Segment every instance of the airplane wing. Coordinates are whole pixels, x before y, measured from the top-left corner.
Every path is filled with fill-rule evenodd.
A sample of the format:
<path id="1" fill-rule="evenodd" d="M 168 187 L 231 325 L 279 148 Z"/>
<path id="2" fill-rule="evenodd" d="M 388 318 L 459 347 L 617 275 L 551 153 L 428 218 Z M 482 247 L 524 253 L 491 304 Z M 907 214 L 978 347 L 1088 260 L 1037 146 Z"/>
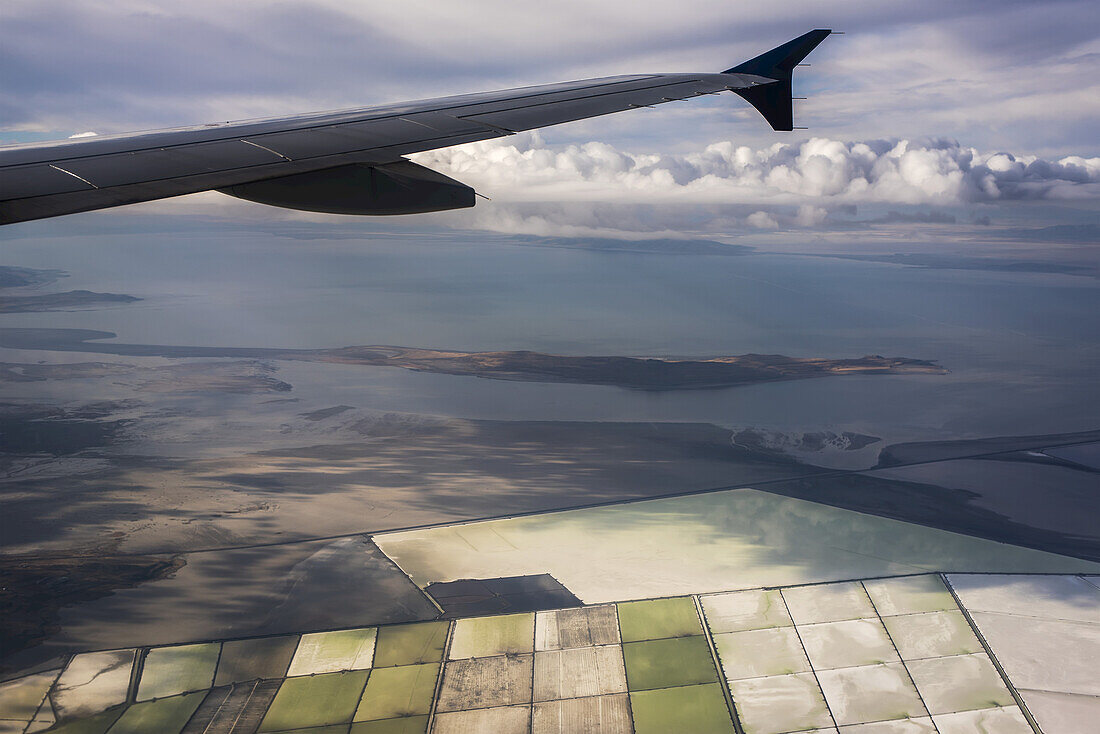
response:
<path id="1" fill-rule="evenodd" d="M 791 74 L 795 66 L 829 34 L 830 30 L 814 30 L 754 59 L 720 73 L 617 76 L 333 112 L 29 145 L 0 147 L 0 225 L 213 190 L 261 203 L 302 210 L 352 214 L 403 214 L 474 206 L 472 188 L 402 158 L 407 154 L 508 135 L 521 131 L 723 91 L 734 91 L 756 107 L 776 130 L 792 130 Z"/>

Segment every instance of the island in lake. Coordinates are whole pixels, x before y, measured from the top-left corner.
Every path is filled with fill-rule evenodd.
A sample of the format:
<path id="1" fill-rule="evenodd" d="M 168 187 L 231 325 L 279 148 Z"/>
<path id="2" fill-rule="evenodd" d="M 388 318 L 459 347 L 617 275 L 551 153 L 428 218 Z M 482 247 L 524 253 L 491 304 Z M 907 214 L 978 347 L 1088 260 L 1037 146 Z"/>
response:
<path id="1" fill-rule="evenodd" d="M 645 390 L 670 390 L 720 388 L 766 382 L 851 374 L 943 374 L 947 371 L 934 361 L 875 355 L 843 359 L 809 358 L 753 354 L 699 358 L 558 355 L 529 351 L 464 352 L 391 346 L 353 346 L 329 349 L 295 349 L 177 346 L 114 343 L 100 341 L 116 337 L 112 332 L 77 329 L 28 329 L 0 328 L 0 347 L 8 348 L 108 354 L 139 357 L 252 359 L 306 361 L 402 368 L 417 371 L 501 380 L 606 385 Z"/>

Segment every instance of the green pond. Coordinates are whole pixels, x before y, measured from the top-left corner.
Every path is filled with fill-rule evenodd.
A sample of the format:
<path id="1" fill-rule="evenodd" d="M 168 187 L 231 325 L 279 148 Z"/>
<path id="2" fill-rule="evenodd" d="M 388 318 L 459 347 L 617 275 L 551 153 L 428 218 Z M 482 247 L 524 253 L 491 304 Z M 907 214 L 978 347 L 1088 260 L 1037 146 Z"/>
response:
<path id="1" fill-rule="evenodd" d="M 442 661 L 449 623 L 440 621 L 388 626 L 379 628 L 376 645 L 374 663 L 375 668 L 399 665 L 407 665 Z"/>
<path id="2" fill-rule="evenodd" d="M 734 730 L 725 699 L 717 683 L 648 691 L 632 692 L 630 698 L 636 734 L 667 734 L 671 732 L 681 732 L 695 734 L 731 734 Z"/>
<path id="3" fill-rule="evenodd" d="M 207 643 L 157 648 L 151 649 L 146 656 L 142 670 L 137 700 L 141 701 L 175 695 L 183 692 L 207 689 L 212 685 L 220 651 L 221 643 Z"/>
<path id="4" fill-rule="evenodd" d="M 440 668 L 440 664 L 423 664 L 376 669 L 372 670 L 354 717 L 356 721 L 385 719 L 429 713 Z"/>
<path id="5" fill-rule="evenodd" d="M 329 725 L 350 721 L 358 704 L 368 676 L 367 670 L 286 679 L 280 688 L 259 729 L 262 733 Z"/>
<path id="6" fill-rule="evenodd" d="M 708 643 L 703 636 L 696 636 L 626 643 L 622 646 L 629 690 L 635 691 L 713 682 L 717 681 L 717 675 Z"/>
<path id="7" fill-rule="evenodd" d="M 688 596 L 644 601 L 622 603 L 618 604 L 619 621 L 622 638 L 624 642 L 699 635 L 703 632 L 694 600 Z"/>
<path id="8" fill-rule="evenodd" d="M 201 703 L 207 693 L 204 691 L 134 704 L 128 708 L 110 729 L 112 734 L 148 734 L 153 731 L 159 734 L 178 734 Z"/>

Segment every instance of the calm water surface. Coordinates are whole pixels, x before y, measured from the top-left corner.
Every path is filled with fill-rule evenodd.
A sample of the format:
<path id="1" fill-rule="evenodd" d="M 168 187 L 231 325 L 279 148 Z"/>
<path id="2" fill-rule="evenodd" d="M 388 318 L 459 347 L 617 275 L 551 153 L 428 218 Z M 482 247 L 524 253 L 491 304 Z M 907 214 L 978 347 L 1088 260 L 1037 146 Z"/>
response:
<path id="1" fill-rule="evenodd" d="M 391 344 L 465 350 L 527 349 L 559 353 L 701 356 L 752 352 L 847 358 L 871 353 L 938 360 L 952 372 L 949 376 L 852 376 L 710 391 L 647 393 L 606 387 L 510 383 L 374 368 L 286 363 L 278 372 L 300 398 L 381 409 L 481 418 L 563 420 L 700 421 L 791 430 L 859 430 L 895 440 L 1094 429 L 1100 412 L 1100 287 L 1095 279 L 1072 276 L 933 270 L 834 259 L 758 254 L 739 256 L 663 256 L 521 246 L 473 235 L 307 240 L 208 230 L 199 234 L 109 235 L 4 242 L 5 264 L 67 270 L 71 275 L 50 288 L 106 291 L 141 296 L 141 303 L 89 311 L 0 316 L 0 326 L 90 328 L 116 332 L 119 341 L 162 344 L 318 348 L 365 344 Z"/>

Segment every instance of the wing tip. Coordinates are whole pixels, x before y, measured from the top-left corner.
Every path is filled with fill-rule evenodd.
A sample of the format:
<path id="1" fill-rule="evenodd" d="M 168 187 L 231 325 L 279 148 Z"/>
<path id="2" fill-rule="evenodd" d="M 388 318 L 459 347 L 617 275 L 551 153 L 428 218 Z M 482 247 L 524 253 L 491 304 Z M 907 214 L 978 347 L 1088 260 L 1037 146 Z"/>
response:
<path id="1" fill-rule="evenodd" d="M 792 78 L 794 68 L 827 37 L 833 34 L 832 29 L 815 29 L 721 73 L 745 73 L 770 78 L 776 82 L 733 90 L 755 107 L 776 131 L 794 131 L 793 118 Z"/>

